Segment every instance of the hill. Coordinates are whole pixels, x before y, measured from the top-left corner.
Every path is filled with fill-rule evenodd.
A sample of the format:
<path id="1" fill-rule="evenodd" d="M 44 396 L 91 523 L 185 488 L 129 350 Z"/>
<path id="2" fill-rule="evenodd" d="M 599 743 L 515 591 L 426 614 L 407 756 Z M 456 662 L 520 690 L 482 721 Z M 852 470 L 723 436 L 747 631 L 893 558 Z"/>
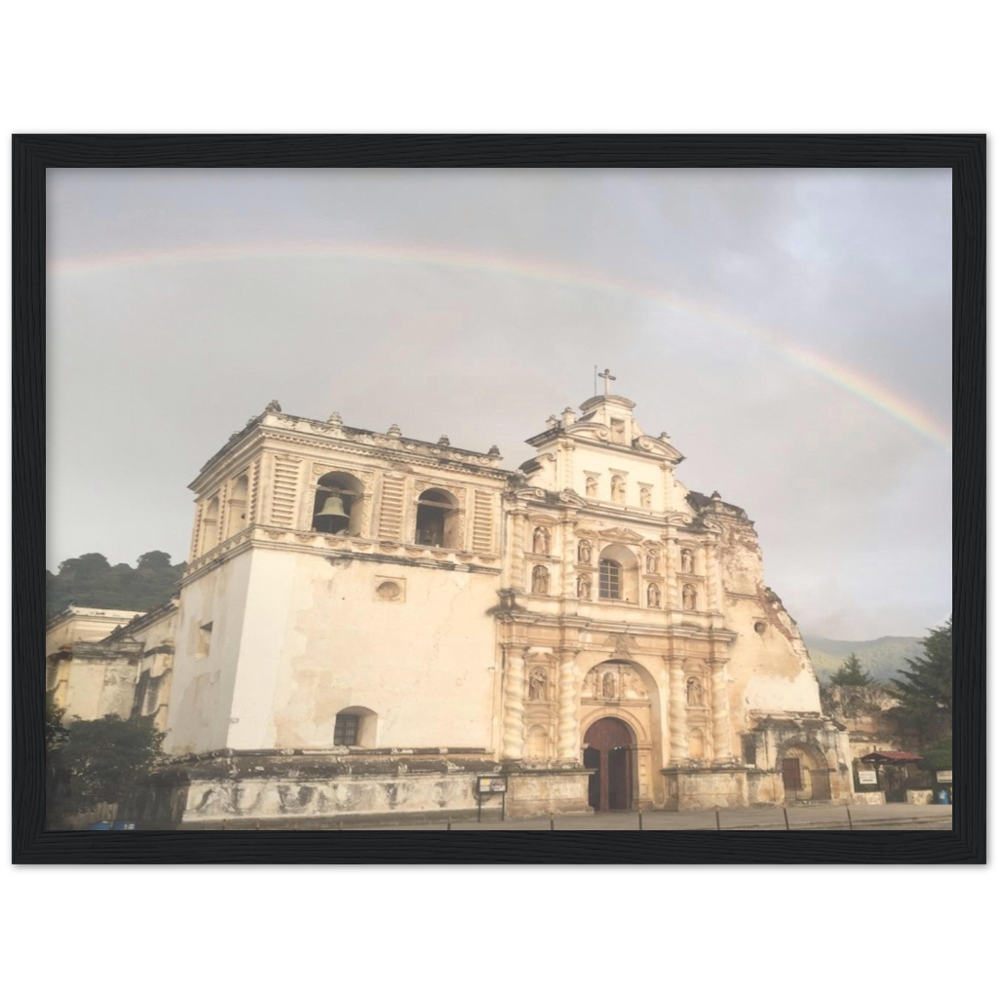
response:
<path id="1" fill-rule="evenodd" d="M 111 566 L 103 554 L 89 553 L 67 560 L 60 565 L 57 575 L 46 570 L 46 615 L 54 614 L 70 604 L 86 607 L 143 611 L 148 611 L 165 603 L 177 590 L 185 564 L 170 565 L 170 554 L 154 550 L 139 556 L 135 569 L 124 563 Z"/>
<path id="2" fill-rule="evenodd" d="M 919 637 L 897 637 L 887 636 L 872 640 L 836 640 L 818 636 L 804 635 L 803 639 L 808 650 L 819 680 L 823 684 L 843 665 L 844 661 L 852 652 L 856 654 L 863 668 L 880 684 L 894 678 L 899 670 L 906 668 L 908 659 L 922 654 L 924 650 Z"/>

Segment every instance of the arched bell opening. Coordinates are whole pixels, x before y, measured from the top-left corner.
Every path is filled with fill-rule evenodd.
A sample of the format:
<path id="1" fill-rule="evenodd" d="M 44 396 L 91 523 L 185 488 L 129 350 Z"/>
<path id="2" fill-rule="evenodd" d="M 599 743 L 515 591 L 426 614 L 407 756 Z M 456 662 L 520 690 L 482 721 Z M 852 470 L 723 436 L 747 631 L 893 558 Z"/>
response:
<path id="1" fill-rule="evenodd" d="M 351 474 L 340 472 L 332 472 L 324 475 L 318 480 L 314 504 L 312 530 L 332 534 L 344 534 L 363 535 L 363 501 L 364 489 L 362 483 Z"/>
<path id="2" fill-rule="evenodd" d="M 450 549 L 461 549 L 459 533 L 459 512 L 457 499 L 445 490 L 433 489 L 422 492 L 418 499 L 415 530 L 415 544 Z"/>

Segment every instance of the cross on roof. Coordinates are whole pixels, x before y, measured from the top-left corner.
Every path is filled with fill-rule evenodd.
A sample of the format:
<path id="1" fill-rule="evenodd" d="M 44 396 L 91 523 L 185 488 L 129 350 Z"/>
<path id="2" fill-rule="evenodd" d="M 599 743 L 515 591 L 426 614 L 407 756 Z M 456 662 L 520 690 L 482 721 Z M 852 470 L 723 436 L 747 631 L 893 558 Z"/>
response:
<path id="1" fill-rule="evenodd" d="M 604 379 L 604 395 L 609 395 L 609 381 L 617 380 L 615 376 L 611 374 L 609 368 L 606 368 L 604 372 L 600 373 L 598 377 Z"/>

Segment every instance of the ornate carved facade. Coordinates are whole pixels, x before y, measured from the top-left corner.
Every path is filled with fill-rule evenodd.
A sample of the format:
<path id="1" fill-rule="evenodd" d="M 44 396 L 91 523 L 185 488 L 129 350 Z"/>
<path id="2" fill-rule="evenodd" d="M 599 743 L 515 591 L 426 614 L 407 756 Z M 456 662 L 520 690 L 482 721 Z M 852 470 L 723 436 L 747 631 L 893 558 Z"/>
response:
<path id="1" fill-rule="evenodd" d="M 609 808 L 682 809 L 800 799 L 807 778 L 811 796 L 846 801 L 852 796 L 846 736 L 821 710 L 818 686 L 795 623 L 765 584 L 754 525 L 739 507 L 688 489 L 674 475 L 683 457 L 666 436 L 648 437 L 635 421 L 631 400 L 596 395 L 528 440 L 537 453 L 517 471 L 504 470 L 497 449 L 482 453 L 405 438 L 395 424 L 385 434 L 289 415 L 270 405 L 211 458 L 192 485 L 196 498 L 191 558 L 171 624 L 170 699 L 155 709 L 177 763 L 163 774 L 146 799 L 147 821 L 165 825 L 305 821 L 321 824 L 349 816 L 473 810 L 479 775 L 506 775 L 508 815 Z"/>

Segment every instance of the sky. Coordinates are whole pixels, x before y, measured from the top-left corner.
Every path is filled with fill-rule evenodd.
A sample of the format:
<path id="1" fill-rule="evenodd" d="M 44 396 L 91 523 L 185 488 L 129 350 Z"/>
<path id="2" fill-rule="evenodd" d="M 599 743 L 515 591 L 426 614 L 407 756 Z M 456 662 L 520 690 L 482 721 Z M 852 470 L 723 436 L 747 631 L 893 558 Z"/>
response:
<path id="1" fill-rule="evenodd" d="M 48 170 L 48 548 L 47 567 L 86 552 L 102 552 L 115 564 L 157 548 L 187 559 L 193 510 L 189 484 L 207 459 L 273 398 L 289 413 L 323 419 L 337 410 L 347 425 L 383 431 L 396 422 L 405 436 L 484 451 L 496 443 L 511 470 L 532 455 L 524 440 L 544 428 L 546 418 L 593 395 L 595 365 L 618 376 L 611 390 L 636 401 L 635 416 L 648 435 L 666 431 L 686 458 L 677 471 L 683 484 L 745 508 L 761 536 L 766 578 L 806 634 L 861 640 L 887 635 L 923 635 L 951 614 L 951 186 L 947 170 L 603 170 L 259 170 Z"/>

